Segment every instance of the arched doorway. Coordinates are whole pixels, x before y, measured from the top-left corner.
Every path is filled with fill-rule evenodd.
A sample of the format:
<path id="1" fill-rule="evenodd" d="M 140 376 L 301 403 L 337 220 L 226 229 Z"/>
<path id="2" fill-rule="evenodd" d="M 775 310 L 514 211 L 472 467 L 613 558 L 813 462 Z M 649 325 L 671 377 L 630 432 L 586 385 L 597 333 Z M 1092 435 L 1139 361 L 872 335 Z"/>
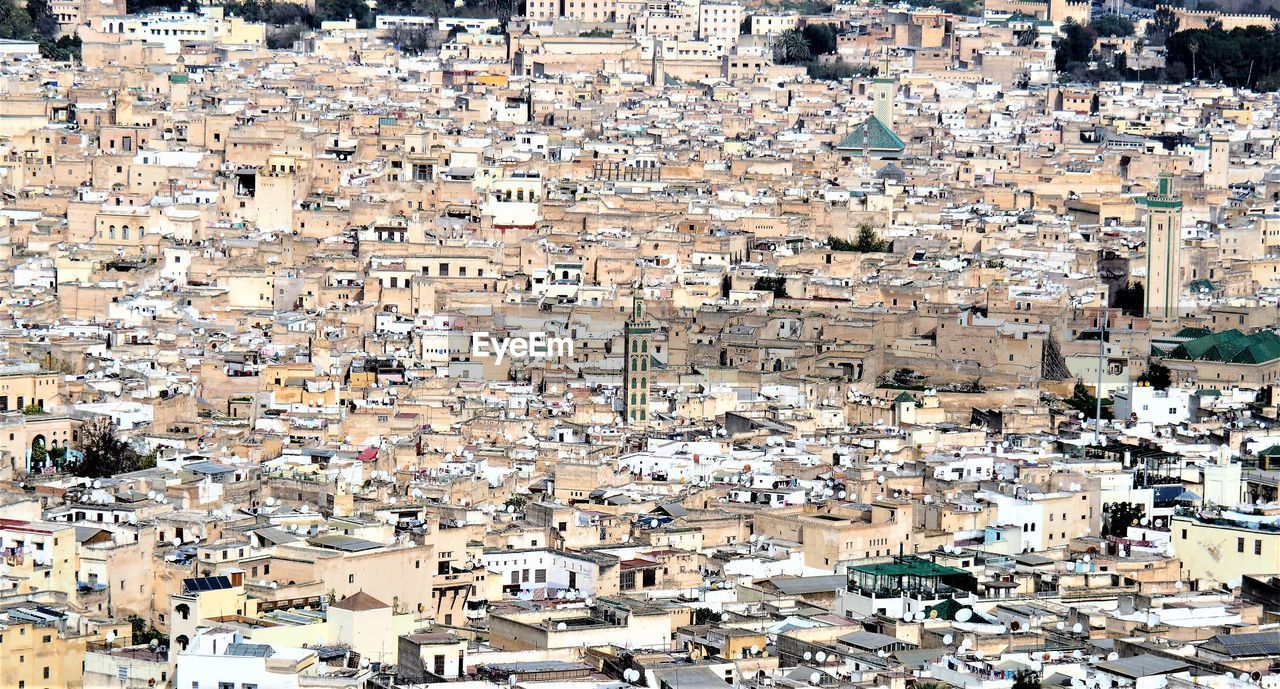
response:
<path id="1" fill-rule="evenodd" d="M 43 434 L 37 434 L 32 440 L 29 455 L 29 472 L 36 473 L 42 471 L 45 467 L 49 465 L 49 456 L 46 439 Z"/>

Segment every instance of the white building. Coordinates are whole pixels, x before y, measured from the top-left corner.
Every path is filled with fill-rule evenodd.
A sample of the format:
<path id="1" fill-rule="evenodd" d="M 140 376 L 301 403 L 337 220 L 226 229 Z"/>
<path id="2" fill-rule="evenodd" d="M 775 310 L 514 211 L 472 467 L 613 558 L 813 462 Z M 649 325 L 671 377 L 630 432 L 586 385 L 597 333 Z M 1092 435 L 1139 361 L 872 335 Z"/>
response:
<path id="1" fill-rule="evenodd" d="M 177 655 L 175 667 L 174 689 L 213 689 L 228 686 L 262 689 L 294 689 L 300 686 L 300 675 L 317 675 L 320 666 L 314 650 L 277 645 L 245 643 L 240 634 L 226 630 L 210 629 L 198 633 L 187 650 Z"/>
<path id="2" fill-rule="evenodd" d="M 1172 388 L 1162 391 L 1150 386 L 1132 385 L 1126 389 L 1118 391 L 1113 395 L 1115 419 L 1131 419 L 1141 423 L 1150 423 L 1155 426 L 1174 425 L 1190 421 L 1193 411 L 1193 390 L 1182 388 Z"/>

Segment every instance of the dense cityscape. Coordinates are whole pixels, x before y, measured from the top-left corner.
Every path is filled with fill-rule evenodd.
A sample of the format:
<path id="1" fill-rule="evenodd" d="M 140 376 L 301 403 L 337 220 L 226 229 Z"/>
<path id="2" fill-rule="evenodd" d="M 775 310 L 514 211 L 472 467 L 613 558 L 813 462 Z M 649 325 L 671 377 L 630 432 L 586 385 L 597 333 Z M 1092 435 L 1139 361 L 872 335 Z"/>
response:
<path id="1" fill-rule="evenodd" d="M 0 687 L 22 689 L 1069 689 L 1280 689 L 1280 2 L 1251 0 L 1165 4 L 1062 0 L 938 0 L 897 3 L 800 0 L 173 0 L 3 0 L 0 16 Z"/>

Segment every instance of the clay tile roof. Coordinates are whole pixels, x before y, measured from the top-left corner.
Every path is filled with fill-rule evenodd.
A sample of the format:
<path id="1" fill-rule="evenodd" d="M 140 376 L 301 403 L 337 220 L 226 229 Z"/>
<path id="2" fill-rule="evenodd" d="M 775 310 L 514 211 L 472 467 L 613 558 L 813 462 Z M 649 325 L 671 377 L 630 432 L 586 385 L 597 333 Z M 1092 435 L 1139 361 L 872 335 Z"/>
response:
<path id="1" fill-rule="evenodd" d="M 339 602 L 331 604 L 329 608 L 336 608 L 351 611 L 364 611 L 391 607 L 368 594 L 360 591 Z"/>

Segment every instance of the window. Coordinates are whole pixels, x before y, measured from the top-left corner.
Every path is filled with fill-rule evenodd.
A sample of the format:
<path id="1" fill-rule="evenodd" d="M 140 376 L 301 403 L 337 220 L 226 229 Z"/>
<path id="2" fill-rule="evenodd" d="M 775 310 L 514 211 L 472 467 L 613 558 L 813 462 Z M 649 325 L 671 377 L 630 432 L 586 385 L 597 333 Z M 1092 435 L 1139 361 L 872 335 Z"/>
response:
<path id="1" fill-rule="evenodd" d="M 433 673 L 438 676 L 443 676 L 445 672 L 445 655 L 434 655 L 433 662 Z"/>
<path id="2" fill-rule="evenodd" d="M 218 682 L 218 689 L 235 689 L 234 683 L 230 682 Z"/>
<path id="3" fill-rule="evenodd" d="M 1237 552 L 1241 553 L 1245 552 L 1245 538 L 1237 538 Z"/>
<path id="4" fill-rule="evenodd" d="M 354 574 L 349 574 L 348 578 L 348 582 L 349 584 L 353 584 L 355 579 Z"/>
<path id="5" fill-rule="evenodd" d="M 1259 539 L 1255 540 L 1254 547 L 1254 555 L 1262 555 L 1262 541 Z"/>

